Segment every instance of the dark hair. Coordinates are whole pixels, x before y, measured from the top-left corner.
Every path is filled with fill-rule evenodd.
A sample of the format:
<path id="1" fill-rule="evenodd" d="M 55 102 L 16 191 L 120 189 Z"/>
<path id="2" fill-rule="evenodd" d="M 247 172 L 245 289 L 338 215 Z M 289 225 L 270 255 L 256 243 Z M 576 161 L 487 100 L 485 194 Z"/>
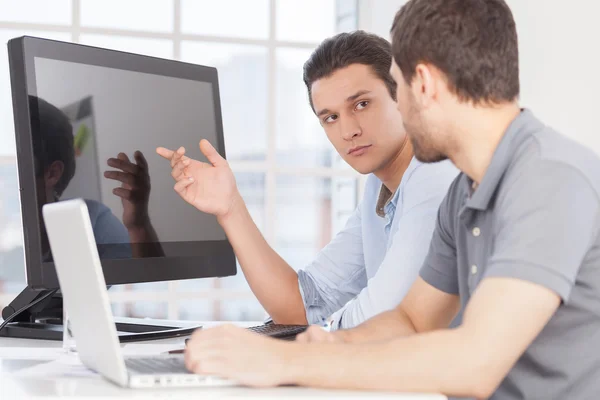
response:
<path id="1" fill-rule="evenodd" d="M 518 41 L 515 23 L 511 12 L 504 0 L 410 0 L 396 14 L 391 31 L 393 57 L 408 84 L 412 82 L 417 64 L 422 63 L 432 64 L 446 75 L 449 88 L 461 100 L 475 103 L 498 103 L 514 101 L 519 95 Z"/>
<path id="2" fill-rule="evenodd" d="M 396 83 L 390 74 L 392 56 L 390 43 L 385 39 L 373 34 L 359 30 L 349 33 L 341 33 L 325 40 L 315 49 L 304 65 L 303 76 L 308 92 L 310 104 L 314 111 L 311 89 L 313 83 L 318 80 L 329 76 L 338 70 L 354 64 L 362 64 L 371 67 L 376 76 L 384 82 L 392 98 L 396 100 Z"/>
<path id="3" fill-rule="evenodd" d="M 71 124 L 68 118 L 63 112 L 53 105 L 42 99 L 34 96 L 29 96 L 29 103 L 31 118 L 31 125 L 36 176 L 39 177 L 43 175 L 45 171 L 53 162 L 58 161 L 62 162 L 64 166 L 63 174 L 57 183 L 54 189 L 59 197 L 75 174 L 76 166 L 74 144 L 74 138 Z"/>

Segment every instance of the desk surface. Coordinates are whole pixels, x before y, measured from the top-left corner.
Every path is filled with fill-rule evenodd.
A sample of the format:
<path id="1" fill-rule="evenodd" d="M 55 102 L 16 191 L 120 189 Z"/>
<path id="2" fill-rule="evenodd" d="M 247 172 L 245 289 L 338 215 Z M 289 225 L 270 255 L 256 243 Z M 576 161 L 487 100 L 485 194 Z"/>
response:
<path id="1" fill-rule="evenodd" d="M 137 390 L 121 388 L 105 380 L 98 375 L 53 377 L 29 376 L 19 376 L 19 371 L 54 360 L 56 356 L 51 348 L 61 348 L 61 342 L 50 341 L 4 338 L 0 338 L 0 399 L 55 399 L 59 398 L 128 399 L 152 398 L 171 399 L 209 398 L 213 399 L 246 398 L 266 398 L 270 399 L 293 398 L 319 399 L 342 398 L 371 398 L 411 400 L 446 400 L 445 396 L 437 395 L 350 391 L 334 391 L 295 387 L 282 387 L 270 389 L 255 389 L 243 387 L 211 388 L 141 389 Z M 171 344 L 182 347 L 183 338 L 177 338 L 150 342 L 156 344 Z M 18 354 L 18 348 L 40 349 L 23 356 Z M 219 323 L 202 323 L 203 326 L 213 326 Z M 238 323 L 244 326 L 255 325 L 258 323 Z"/>

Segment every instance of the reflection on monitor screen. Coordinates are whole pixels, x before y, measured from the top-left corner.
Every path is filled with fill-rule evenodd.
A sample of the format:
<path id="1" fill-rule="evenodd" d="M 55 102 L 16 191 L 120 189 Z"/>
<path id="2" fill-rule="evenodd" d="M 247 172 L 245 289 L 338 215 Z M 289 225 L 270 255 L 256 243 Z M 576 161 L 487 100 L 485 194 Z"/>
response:
<path id="1" fill-rule="evenodd" d="M 53 201 L 82 198 L 86 201 L 101 259 L 109 259 L 172 256 L 195 256 L 213 241 L 222 241 L 226 238 L 215 217 L 198 211 L 181 200 L 174 190 L 168 162 L 156 154 L 156 147 L 177 148 L 184 145 L 189 156 L 199 160 L 205 160 L 198 147 L 199 140 L 205 138 L 215 145 L 218 136 L 212 83 L 204 82 L 78 63 L 35 57 L 36 95 L 29 98 L 32 115 L 32 129 L 38 206 Z M 42 225 L 42 261 L 52 261 L 45 231 Z"/>

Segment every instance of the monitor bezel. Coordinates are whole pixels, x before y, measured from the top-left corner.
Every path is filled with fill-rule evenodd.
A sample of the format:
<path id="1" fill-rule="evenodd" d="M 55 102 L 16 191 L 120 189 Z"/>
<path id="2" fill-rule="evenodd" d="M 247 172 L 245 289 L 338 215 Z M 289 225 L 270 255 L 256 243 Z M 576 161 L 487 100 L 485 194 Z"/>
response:
<path id="1" fill-rule="evenodd" d="M 33 149 L 30 115 L 38 111 L 29 109 L 28 95 L 36 95 L 35 62 L 37 57 L 119 69 L 211 83 L 213 93 L 217 132 L 216 150 L 225 158 L 225 150 L 217 68 L 160 58 L 29 36 L 23 36 L 9 40 L 8 48 L 15 129 L 19 188 L 23 229 L 24 248 L 27 283 L 29 287 L 37 289 L 51 289 L 60 287 L 53 262 L 43 262 L 41 253 L 40 214 L 37 207 Z M 197 242 L 203 249 L 202 256 L 167 257 L 120 259 L 105 259 L 101 261 L 107 285 L 230 276 L 237 273 L 235 256 L 229 240 L 217 241 Z"/>

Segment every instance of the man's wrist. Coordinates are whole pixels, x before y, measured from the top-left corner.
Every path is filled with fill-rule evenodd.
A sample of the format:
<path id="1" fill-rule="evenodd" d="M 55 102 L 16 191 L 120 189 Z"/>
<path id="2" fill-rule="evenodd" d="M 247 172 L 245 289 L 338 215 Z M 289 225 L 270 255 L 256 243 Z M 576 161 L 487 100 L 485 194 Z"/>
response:
<path id="1" fill-rule="evenodd" d="M 281 343 L 280 353 L 282 356 L 282 363 L 279 370 L 280 375 L 279 380 L 281 385 L 296 385 L 303 380 L 303 373 L 306 373 L 310 369 L 312 352 L 314 345 L 292 342 Z"/>
<path id="2" fill-rule="evenodd" d="M 152 228 L 152 226 L 149 217 L 143 221 L 144 222 L 128 225 L 126 228 L 131 238 L 144 238 Z"/>
<path id="3" fill-rule="evenodd" d="M 338 330 L 331 333 L 334 335 L 343 342 L 346 343 L 352 343 L 352 330 Z"/>
<path id="4" fill-rule="evenodd" d="M 246 212 L 245 202 L 237 190 L 232 199 L 230 208 L 226 214 L 217 216 L 217 219 L 220 225 L 225 228 L 226 225 L 233 223 L 240 220 Z"/>

